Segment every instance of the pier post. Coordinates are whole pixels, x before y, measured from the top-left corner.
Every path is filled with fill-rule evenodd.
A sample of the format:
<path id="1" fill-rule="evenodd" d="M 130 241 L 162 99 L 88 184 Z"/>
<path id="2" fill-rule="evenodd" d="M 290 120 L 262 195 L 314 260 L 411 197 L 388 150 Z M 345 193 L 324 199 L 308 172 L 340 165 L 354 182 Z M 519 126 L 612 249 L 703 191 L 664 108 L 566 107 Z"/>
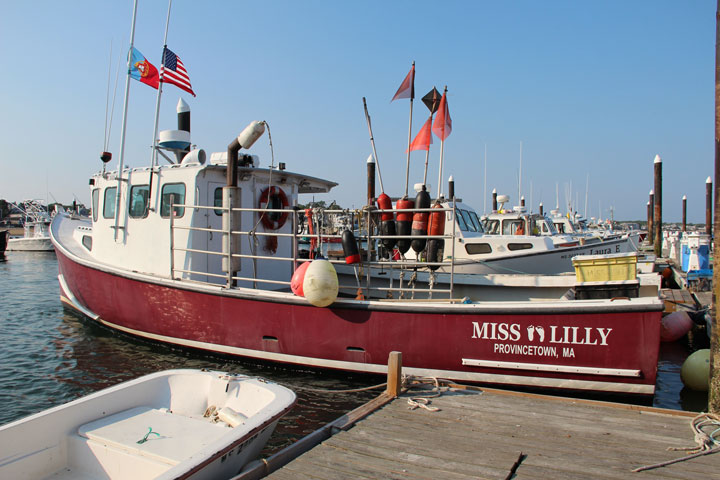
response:
<path id="1" fill-rule="evenodd" d="M 387 386 L 386 393 L 392 397 L 396 397 L 401 393 L 402 370 L 402 352 L 393 351 L 389 353 L 387 379 Z"/>
<path id="2" fill-rule="evenodd" d="M 493 213 L 497 213 L 498 209 L 497 198 L 497 193 L 496 189 L 493 189 L 492 194 L 492 211 Z"/>
<path id="3" fill-rule="evenodd" d="M 539 205 L 539 213 L 542 217 L 544 213 L 544 207 L 542 201 Z"/>
<path id="4" fill-rule="evenodd" d="M 376 164 L 371 154 L 368 158 L 367 163 L 367 205 L 373 205 L 375 197 L 375 170 Z"/>
<path id="5" fill-rule="evenodd" d="M 708 236 L 712 234 L 712 183 L 711 177 L 708 176 L 706 180 L 706 201 L 705 224 L 706 222 L 705 232 Z"/>
<path id="6" fill-rule="evenodd" d="M 713 259 L 713 279 L 712 312 L 714 318 L 710 344 L 710 362 L 708 402 L 708 409 L 710 413 L 720 414 L 720 323 L 718 319 L 718 300 L 720 296 L 720 255 L 714 254 Z M 720 0 L 718 0 L 716 12 L 716 42 L 715 75 L 715 141 L 714 174 L 716 179 L 720 178 Z M 715 238 L 720 238 L 720 224 L 717 213 L 719 208 L 720 196 L 716 183 L 714 195 L 715 215 L 713 230 Z"/>
<path id="7" fill-rule="evenodd" d="M 650 245 L 654 244 L 653 237 L 654 239 L 654 224 L 653 220 L 654 208 L 654 190 L 650 190 L 649 195 L 649 200 L 648 204 L 649 206 L 648 221 L 648 225 L 647 227 L 648 231 L 647 238 Z"/>
<path id="8" fill-rule="evenodd" d="M 685 195 L 683 195 L 682 200 L 682 232 L 686 232 L 687 231 L 686 227 L 687 223 L 686 210 L 687 212 L 687 199 Z"/>
<path id="9" fill-rule="evenodd" d="M 654 225 L 654 252 L 657 258 L 662 256 L 662 241 L 663 237 L 662 232 L 662 161 L 660 156 L 656 155 L 654 159 L 654 191 L 655 193 L 653 227 Z"/>

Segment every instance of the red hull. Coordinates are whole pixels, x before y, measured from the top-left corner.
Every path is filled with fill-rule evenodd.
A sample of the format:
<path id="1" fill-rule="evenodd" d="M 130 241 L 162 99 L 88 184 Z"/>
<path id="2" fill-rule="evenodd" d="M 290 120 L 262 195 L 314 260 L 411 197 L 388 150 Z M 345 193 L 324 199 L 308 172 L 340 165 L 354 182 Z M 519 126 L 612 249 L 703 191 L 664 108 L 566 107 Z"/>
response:
<path id="1" fill-rule="evenodd" d="M 382 373 L 390 351 L 402 351 L 404 368 L 410 373 L 439 376 L 464 381 L 647 394 L 654 393 L 659 345 L 661 312 L 614 309 L 605 311 L 567 308 L 528 310 L 494 307 L 486 310 L 418 307 L 401 309 L 391 303 L 336 303 L 332 308 L 317 308 L 296 297 L 251 296 L 218 288 L 213 293 L 198 287 L 143 280 L 110 273 L 77 263 L 57 251 L 65 301 L 96 314 L 99 321 L 133 334 L 190 347 L 302 365 Z"/>

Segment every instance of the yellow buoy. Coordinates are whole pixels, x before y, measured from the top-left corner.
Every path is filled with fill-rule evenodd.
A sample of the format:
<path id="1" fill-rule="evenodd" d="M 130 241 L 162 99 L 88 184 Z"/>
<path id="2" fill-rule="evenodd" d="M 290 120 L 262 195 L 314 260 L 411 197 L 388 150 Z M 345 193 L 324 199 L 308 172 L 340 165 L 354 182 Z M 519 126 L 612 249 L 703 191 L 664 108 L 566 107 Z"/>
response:
<path id="1" fill-rule="evenodd" d="M 338 293 L 338 281 L 337 274 L 333 266 L 329 261 L 322 259 L 317 259 L 312 261 L 305 272 L 303 283 L 303 290 L 305 298 L 313 305 L 319 307 L 324 307 L 333 303 L 337 297 Z"/>
<path id="2" fill-rule="evenodd" d="M 709 385 L 710 349 L 701 349 L 688 356 L 681 368 L 681 379 L 684 385 L 692 390 L 701 391 L 708 391 Z"/>

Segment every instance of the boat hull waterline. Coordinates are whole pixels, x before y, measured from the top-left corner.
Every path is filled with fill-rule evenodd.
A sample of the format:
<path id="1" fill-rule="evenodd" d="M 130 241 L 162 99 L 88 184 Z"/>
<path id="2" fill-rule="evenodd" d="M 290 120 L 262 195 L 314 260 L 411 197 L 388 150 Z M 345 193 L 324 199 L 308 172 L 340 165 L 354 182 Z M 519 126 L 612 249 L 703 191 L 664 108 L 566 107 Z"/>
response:
<path id="1" fill-rule="evenodd" d="M 656 376 L 662 302 L 650 299 L 621 299 L 614 301 L 503 302 L 464 304 L 442 304 L 420 301 L 409 308 L 407 302 L 338 300 L 329 308 L 318 308 L 289 293 L 239 289 L 166 279 L 94 265 L 76 257 L 56 244 L 62 300 L 87 316 L 110 327 L 147 339 L 220 353 L 298 365 L 385 374 L 389 351 L 401 351 L 406 374 L 432 376 L 470 382 L 653 395 Z"/>

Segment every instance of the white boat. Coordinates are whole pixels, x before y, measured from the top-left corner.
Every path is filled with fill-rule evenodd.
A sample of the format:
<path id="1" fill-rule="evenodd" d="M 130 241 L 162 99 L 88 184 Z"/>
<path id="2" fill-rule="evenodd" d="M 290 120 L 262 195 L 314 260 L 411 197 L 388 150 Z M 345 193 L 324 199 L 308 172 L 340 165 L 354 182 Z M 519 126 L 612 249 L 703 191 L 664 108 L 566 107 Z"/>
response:
<path id="1" fill-rule="evenodd" d="M 46 208 L 37 200 L 30 200 L 14 205 L 17 209 L 21 210 L 25 216 L 23 237 L 12 237 L 8 240 L 6 250 L 9 251 L 52 251 L 54 250 L 49 233 L 49 226 L 51 222 L 51 217 L 48 213 Z"/>
<path id="2" fill-rule="evenodd" d="M 202 370 L 181 369 L 159 372 L 120 384 L 0 427 L 0 479 L 175 479 L 179 478 L 206 479 L 229 478 L 237 474 L 246 463 L 256 457 L 267 441 L 280 418 L 291 409 L 295 402 L 295 394 L 285 387 L 256 378 Z"/>

